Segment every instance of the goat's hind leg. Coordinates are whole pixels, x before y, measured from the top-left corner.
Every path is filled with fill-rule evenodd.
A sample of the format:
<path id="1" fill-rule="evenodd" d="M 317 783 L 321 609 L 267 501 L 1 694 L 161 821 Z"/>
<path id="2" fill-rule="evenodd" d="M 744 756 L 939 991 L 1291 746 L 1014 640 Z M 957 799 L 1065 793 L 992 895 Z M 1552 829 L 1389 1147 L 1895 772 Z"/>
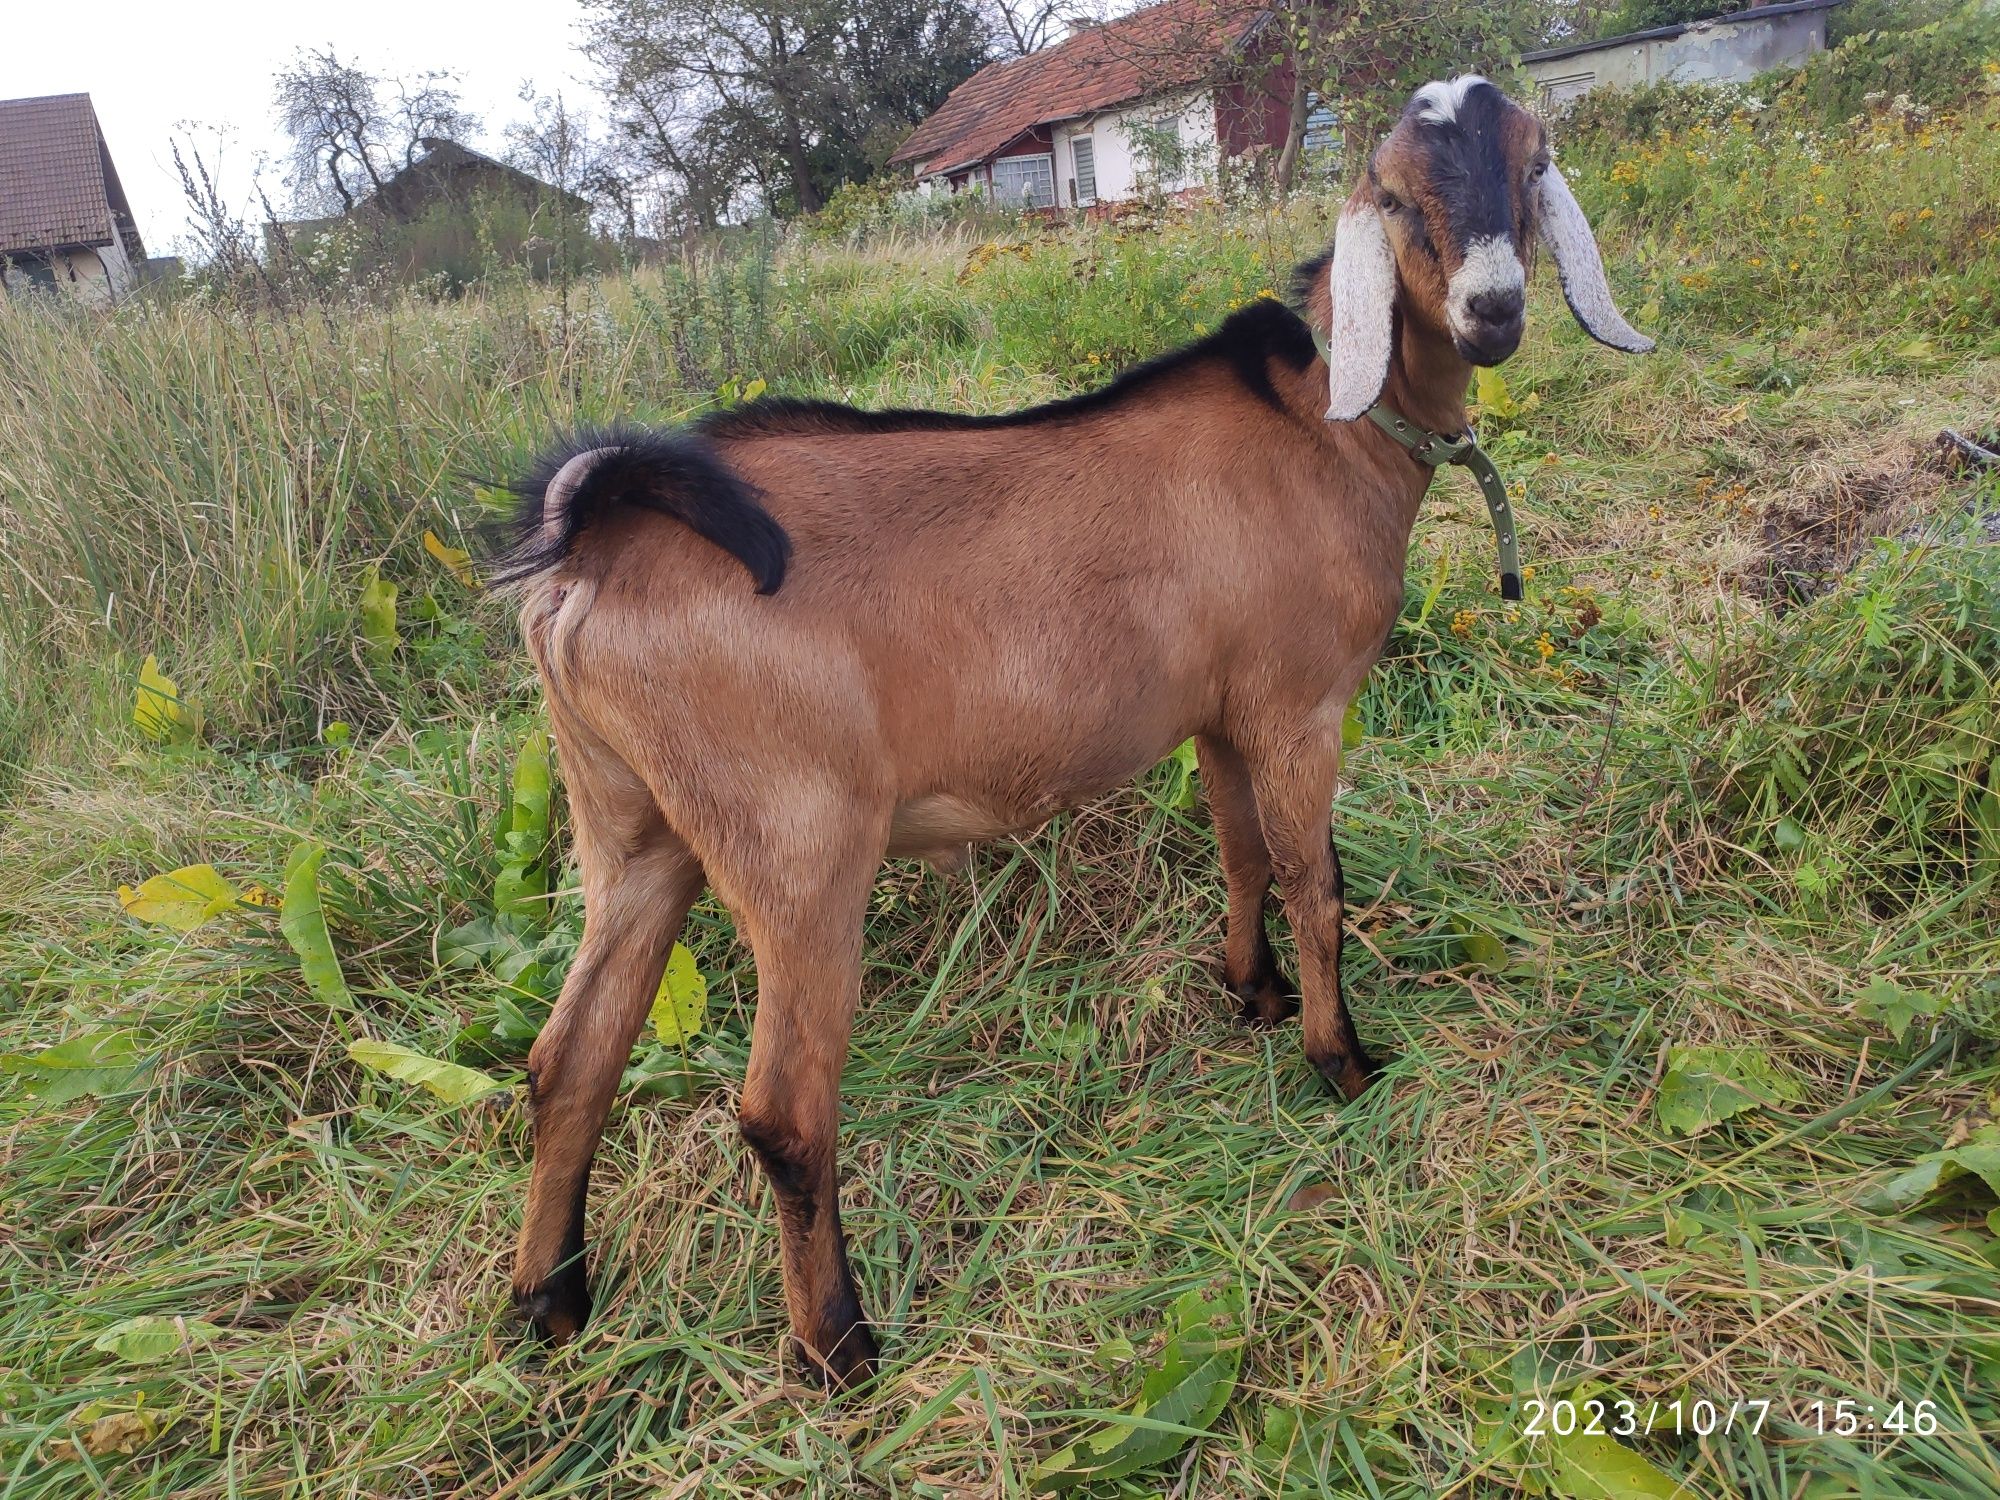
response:
<path id="1" fill-rule="evenodd" d="M 701 867 L 687 847 L 664 823 L 649 793 L 621 766 L 610 776 L 592 776 L 573 763 L 567 774 L 586 912 L 582 939 L 558 1002 L 530 1051 L 528 1078 L 534 1142 L 530 1186 L 512 1274 L 516 1307 L 541 1336 L 564 1342 L 581 1330 L 591 1311 L 584 1260 L 584 1215 L 591 1162 L 638 1031 L 644 1022 L 676 936 L 704 883 Z"/>
<path id="2" fill-rule="evenodd" d="M 1298 996 L 1277 964 L 1264 920 L 1273 874 L 1250 777 L 1241 755 L 1224 739 L 1203 735 L 1197 739 L 1199 767 L 1217 837 L 1228 897 L 1224 983 L 1240 1004 L 1239 1019 L 1254 1025 L 1275 1025 L 1298 1013 Z"/>
<path id="3" fill-rule="evenodd" d="M 739 1119 L 742 1135 L 758 1156 L 773 1190 L 779 1217 L 783 1279 L 792 1336 L 810 1365 L 833 1387 L 855 1387 L 873 1376 L 879 1351 L 861 1308 L 848 1262 L 838 1203 L 837 1139 L 840 1080 L 860 988 L 862 927 L 881 848 L 861 841 L 833 858 L 801 859 L 791 871 L 790 890 L 760 889 L 745 897 L 739 914 L 752 942 L 758 980 L 752 1044 Z"/>

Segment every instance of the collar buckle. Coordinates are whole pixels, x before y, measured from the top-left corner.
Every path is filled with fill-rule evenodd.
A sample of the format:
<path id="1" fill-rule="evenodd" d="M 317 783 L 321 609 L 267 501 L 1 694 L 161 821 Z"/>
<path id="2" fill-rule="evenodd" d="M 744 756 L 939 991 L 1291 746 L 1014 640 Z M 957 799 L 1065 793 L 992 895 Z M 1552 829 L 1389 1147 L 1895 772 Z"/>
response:
<path id="1" fill-rule="evenodd" d="M 1501 596 L 1508 601 L 1519 601 L 1523 596 L 1517 529 L 1504 483 L 1490 457 L 1479 446 L 1471 431 L 1456 435 L 1438 434 L 1409 421 L 1377 402 L 1365 414 L 1419 462 L 1435 470 L 1448 464 L 1463 466 L 1473 475 L 1482 493 L 1497 540 Z"/>

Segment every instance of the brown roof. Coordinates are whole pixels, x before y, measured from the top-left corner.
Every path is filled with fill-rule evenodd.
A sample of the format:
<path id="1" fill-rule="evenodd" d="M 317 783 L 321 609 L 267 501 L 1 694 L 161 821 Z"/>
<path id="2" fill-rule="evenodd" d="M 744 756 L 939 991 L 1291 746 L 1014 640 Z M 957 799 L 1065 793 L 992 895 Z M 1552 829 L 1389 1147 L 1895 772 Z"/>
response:
<path id="1" fill-rule="evenodd" d="M 103 246 L 121 236 L 134 259 L 145 254 L 88 94 L 78 93 L 0 101 L 0 253 L 80 245 Z"/>
<path id="2" fill-rule="evenodd" d="M 1244 0 L 1164 0 L 1121 19 L 1078 32 L 1057 45 L 1022 57 L 989 65 L 959 86 L 891 155 L 890 164 L 920 163 L 927 172 L 942 171 L 981 161 L 1025 131 L 1044 124 L 1071 119 L 1166 90 L 1210 81 L 1222 60 L 1267 13 L 1263 5 Z"/>

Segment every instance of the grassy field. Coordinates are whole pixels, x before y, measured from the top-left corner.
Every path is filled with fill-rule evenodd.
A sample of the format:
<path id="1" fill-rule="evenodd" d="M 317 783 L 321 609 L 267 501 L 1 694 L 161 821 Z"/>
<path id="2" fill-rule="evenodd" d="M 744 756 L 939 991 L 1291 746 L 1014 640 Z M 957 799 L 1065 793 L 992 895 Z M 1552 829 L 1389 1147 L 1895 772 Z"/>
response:
<path id="1" fill-rule="evenodd" d="M 1332 199 L 981 238 L 949 227 L 787 247 L 576 288 L 496 287 L 449 305 L 310 302 L 280 317 L 201 297 L 95 317 L 0 303 L 0 1496 L 1022 1495 L 1050 1452 L 1130 1410 L 1183 1292 L 1242 1299 L 1228 1401 L 1097 1495 L 1669 1494 L 1791 1497 L 2000 1495 L 2000 1127 L 2000 571 L 1990 537 L 2000 480 L 1952 470 L 1933 439 L 2000 418 L 2000 109 L 1990 100 L 1821 133 L 1725 114 L 1574 142 L 1565 160 L 1654 357 L 1625 361 L 1587 342 L 1538 276 L 1525 351 L 1482 396 L 1482 432 L 1521 494 L 1530 598 L 1501 605 L 1477 492 L 1447 476 L 1418 526 L 1406 615 L 1367 691 L 1336 817 L 1350 895 L 1349 997 L 1388 1074 L 1359 1104 L 1336 1105 L 1300 1054 L 1297 1030 L 1242 1031 L 1214 975 L 1224 904 L 1199 790 L 1175 767 L 947 877 L 898 863 L 881 876 L 846 1096 L 843 1209 L 865 1304 L 887 1330 L 885 1376 L 861 1397 L 829 1402 L 789 1362 L 769 1194 L 734 1129 L 756 979 L 725 910 L 704 902 L 685 936 L 709 990 L 705 1023 L 684 1050 L 648 1039 L 601 1152 L 591 1208 L 599 1313 L 583 1341 L 557 1354 L 525 1345 L 508 1314 L 507 1264 L 526 1172 L 526 1123 L 513 1090 L 454 1105 L 350 1061 L 349 1042 L 390 1041 L 512 1083 L 581 920 L 558 853 L 550 903 L 519 898 L 537 848 L 509 840 L 537 703 L 507 612 L 453 568 L 502 476 L 559 423 L 622 414 L 673 419 L 755 388 L 990 411 L 1084 387 L 1272 290 L 1328 235 Z M 1628 1448 L 1524 1436 L 1538 1398 L 1763 1402 L 1711 1433 L 1640 1433 Z M 195 864 L 229 882 L 201 911 L 124 910 L 117 890 Z M 338 975 L 299 957 L 317 950 L 295 849 L 324 848 L 317 880 Z M 1898 1430 L 1820 1435 L 1847 1399 Z M 148 656 L 176 683 L 177 712 L 138 686 Z"/>

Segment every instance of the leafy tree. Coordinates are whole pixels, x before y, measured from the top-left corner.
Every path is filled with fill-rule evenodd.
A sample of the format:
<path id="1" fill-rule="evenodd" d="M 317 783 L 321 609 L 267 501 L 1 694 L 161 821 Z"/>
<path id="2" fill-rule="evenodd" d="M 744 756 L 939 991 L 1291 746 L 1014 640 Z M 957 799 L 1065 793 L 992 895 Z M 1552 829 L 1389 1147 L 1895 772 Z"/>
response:
<path id="1" fill-rule="evenodd" d="M 684 217 L 712 227 L 749 195 L 773 211 L 812 211 L 841 182 L 869 176 L 902 136 L 987 58 L 988 29 L 972 0 L 875 0 L 863 7 L 828 0 L 586 0 L 585 50 L 603 70 L 617 126 L 636 165 L 659 180 Z"/>

